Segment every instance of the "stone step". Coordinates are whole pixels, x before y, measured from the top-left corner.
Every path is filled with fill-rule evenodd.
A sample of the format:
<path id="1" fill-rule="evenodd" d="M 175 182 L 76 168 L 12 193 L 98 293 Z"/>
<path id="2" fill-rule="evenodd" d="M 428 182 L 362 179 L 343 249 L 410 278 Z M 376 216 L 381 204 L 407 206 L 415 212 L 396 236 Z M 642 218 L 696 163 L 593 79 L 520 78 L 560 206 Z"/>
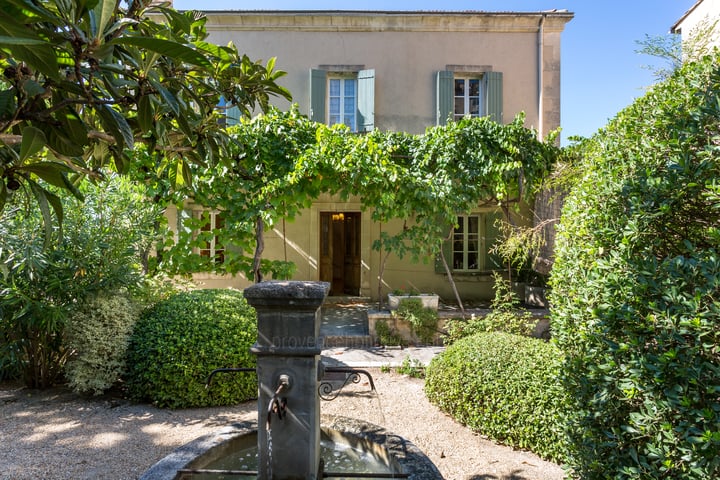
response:
<path id="1" fill-rule="evenodd" d="M 350 348 L 366 348 L 373 347 L 374 343 L 372 337 L 369 335 L 353 335 L 341 336 L 333 335 L 333 336 L 324 336 L 324 347 L 327 348 L 343 347 Z"/>

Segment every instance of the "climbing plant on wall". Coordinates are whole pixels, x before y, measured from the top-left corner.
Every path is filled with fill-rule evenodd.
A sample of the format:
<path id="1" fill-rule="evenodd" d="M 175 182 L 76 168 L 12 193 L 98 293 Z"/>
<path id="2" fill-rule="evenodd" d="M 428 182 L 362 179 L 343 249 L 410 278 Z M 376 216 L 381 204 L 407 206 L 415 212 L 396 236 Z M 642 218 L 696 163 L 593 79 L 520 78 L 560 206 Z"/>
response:
<path id="1" fill-rule="evenodd" d="M 423 135 L 377 131 L 358 136 L 342 126 L 328 126 L 311 122 L 293 108 L 287 112 L 272 111 L 231 128 L 232 154 L 230 165 L 222 169 L 194 169 L 195 189 L 187 192 L 199 205 L 224 210 L 225 227 L 215 232 L 238 249 L 227 253 L 223 265 L 207 261 L 204 268 L 229 273 L 243 272 L 257 280 L 259 270 L 281 275 L 281 263 L 264 261 L 260 265 L 257 253 L 261 250 L 263 226 L 271 226 L 285 218 L 292 218 L 322 193 L 337 194 L 346 199 L 352 195 L 358 196 L 374 222 L 402 221 L 405 227 L 394 233 L 383 231 L 373 245 L 376 250 L 402 257 L 409 256 L 415 261 L 431 258 L 441 251 L 442 243 L 458 214 L 471 211 L 482 202 L 509 208 L 523 198 L 529 198 L 540 181 L 551 169 L 557 151 L 550 140 L 542 142 L 534 131 L 524 127 L 524 115 L 518 115 L 510 124 L 502 125 L 485 118 L 466 119 L 430 129 Z M 181 270 L 189 265 L 188 246 L 199 239 L 189 231 L 179 233 L 180 242 L 171 248 L 167 259 Z"/>

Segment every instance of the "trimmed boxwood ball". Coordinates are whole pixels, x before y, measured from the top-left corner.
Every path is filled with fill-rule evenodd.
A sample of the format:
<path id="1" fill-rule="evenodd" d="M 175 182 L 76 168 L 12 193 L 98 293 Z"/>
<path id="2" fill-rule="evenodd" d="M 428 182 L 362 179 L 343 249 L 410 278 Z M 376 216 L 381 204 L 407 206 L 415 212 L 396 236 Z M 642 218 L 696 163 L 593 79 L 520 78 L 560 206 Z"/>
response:
<path id="1" fill-rule="evenodd" d="M 562 390 L 557 380 L 561 361 L 559 352 L 554 345 L 537 339 L 500 332 L 483 332 L 458 340 L 432 360 L 426 371 L 425 391 L 430 401 L 464 425 L 490 438 L 506 444 L 532 451 L 542 457 L 554 461 L 563 461 L 565 448 L 560 412 L 563 401 Z"/>
<path id="2" fill-rule="evenodd" d="M 206 390 L 205 383 L 212 369 L 228 367 L 256 367 L 255 357 L 249 352 L 257 337 L 256 313 L 248 304 L 240 291 L 213 289 L 179 293 L 157 304 L 142 315 L 135 327 L 129 349 L 127 386 L 131 398 L 138 401 L 149 401 L 160 407 L 178 408 L 233 405 L 257 397 L 257 377 L 250 373 L 219 374 L 214 377 L 210 388 Z"/>

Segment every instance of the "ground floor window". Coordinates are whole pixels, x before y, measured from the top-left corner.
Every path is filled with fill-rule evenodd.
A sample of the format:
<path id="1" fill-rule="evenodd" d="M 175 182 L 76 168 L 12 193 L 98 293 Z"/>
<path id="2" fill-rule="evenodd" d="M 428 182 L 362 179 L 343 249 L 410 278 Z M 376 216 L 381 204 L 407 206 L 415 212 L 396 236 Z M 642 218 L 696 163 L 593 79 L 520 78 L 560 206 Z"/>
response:
<path id="1" fill-rule="evenodd" d="M 199 241 L 200 246 L 195 248 L 195 253 L 205 257 L 212 258 L 216 264 L 223 264 L 225 257 L 225 249 L 219 238 L 219 231 L 223 229 L 224 225 L 224 218 L 221 211 L 194 210 L 193 217 L 199 220 L 204 220 L 203 224 L 195 233 L 196 240 Z"/>
<path id="2" fill-rule="evenodd" d="M 456 225 L 451 236 L 445 244 L 443 250 L 443 254 L 451 269 L 456 272 L 465 272 L 469 273 L 496 270 L 503 268 L 499 257 L 490 252 L 500 235 L 497 223 L 501 216 L 500 212 L 488 212 L 469 215 L 460 215 L 456 217 Z M 441 263 L 437 263 L 436 268 L 437 273 L 445 273 Z"/>

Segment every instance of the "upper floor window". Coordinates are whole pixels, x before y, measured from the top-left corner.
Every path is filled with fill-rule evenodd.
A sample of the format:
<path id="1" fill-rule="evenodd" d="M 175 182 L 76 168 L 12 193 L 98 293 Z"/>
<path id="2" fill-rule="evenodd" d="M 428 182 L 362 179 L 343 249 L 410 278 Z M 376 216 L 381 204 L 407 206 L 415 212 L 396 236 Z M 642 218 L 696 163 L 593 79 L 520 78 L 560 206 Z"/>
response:
<path id="1" fill-rule="evenodd" d="M 221 115 L 218 121 L 220 125 L 224 126 L 228 126 L 235 125 L 239 122 L 241 115 L 240 109 L 236 106 L 229 102 L 221 95 L 218 105 L 216 107 L 217 112 Z"/>
<path id="2" fill-rule="evenodd" d="M 481 82 L 480 78 L 454 78 L 454 117 L 457 121 L 467 115 L 474 117 L 478 117 L 485 111 L 483 99 L 480 93 L 481 89 Z"/>
<path id="3" fill-rule="evenodd" d="M 357 78 L 342 77 L 336 78 L 328 78 L 328 125 L 343 124 L 349 127 L 352 132 L 357 131 Z"/>
<path id="4" fill-rule="evenodd" d="M 374 100 L 375 70 L 363 69 L 359 66 L 325 66 L 328 68 L 310 69 L 310 108 L 309 117 L 314 121 L 330 125 L 341 124 L 347 125 L 352 132 L 367 132 L 375 129 Z"/>
<path id="5" fill-rule="evenodd" d="M 473 72 L 472 66 L 459 72 L 447 70 L 437 72 L 436 83 L 436 125 L 445 125 L 449 119 L 458 120 L 468 115 L 475 117 L 480 116 L 490 116 L 493 121 L 503 122 L 503 77 L 502 72 L 486 71 Z"/>

